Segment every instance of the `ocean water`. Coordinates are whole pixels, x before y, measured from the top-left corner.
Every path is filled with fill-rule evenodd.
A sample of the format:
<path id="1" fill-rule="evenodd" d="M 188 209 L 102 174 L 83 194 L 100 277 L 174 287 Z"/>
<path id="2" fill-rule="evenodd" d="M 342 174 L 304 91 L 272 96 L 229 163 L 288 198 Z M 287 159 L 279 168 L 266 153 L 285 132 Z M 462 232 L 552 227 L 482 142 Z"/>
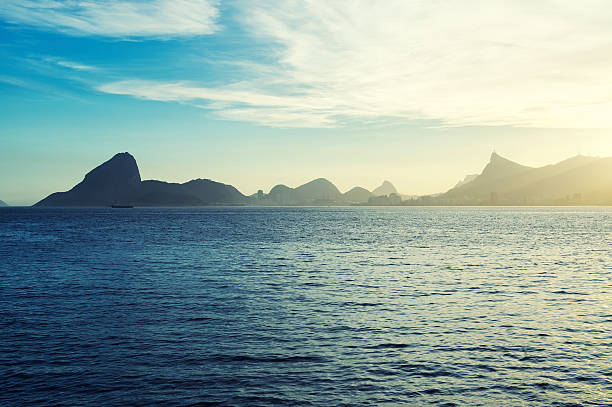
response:
<path id="1" fill-rule="evenodd" d="M 0 406 L 112 405 L 333 406 L 457 405 L 526 406 L 612 406 L 612 208 L 283 208 L 211 207 L 207 208 L 61 209 L 5 208 L 0 210 Z"/>

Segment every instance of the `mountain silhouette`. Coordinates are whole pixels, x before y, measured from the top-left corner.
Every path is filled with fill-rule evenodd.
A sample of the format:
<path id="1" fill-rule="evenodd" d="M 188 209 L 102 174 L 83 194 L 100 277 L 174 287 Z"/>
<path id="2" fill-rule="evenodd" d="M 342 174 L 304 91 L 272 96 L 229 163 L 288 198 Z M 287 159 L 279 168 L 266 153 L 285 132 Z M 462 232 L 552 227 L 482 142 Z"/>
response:
<path id="1" fill-rule="evenodd" d="M 117 154 L 85 175 L 81 182 L 68 191 L 53 193 L 34 205 L 37 206 L 100 206 L 121 205 L 152 206 L 190 206 L 224 204 L 291 205 L 329 205 L 342 204 L 347 201 L 335 185 L 324 178 L 319 178 L 294 188 L 283 185 L 277 185 L 266 195 L 262 192 L 249 197 L 245 196 L 233 186 L 206 179 L 196 179 L 183 183 L 172 183 L 155 180 L 142 180 L 136 161 L 133 156 L 126 152 Z M 371 194 L 362 188 L 354 188 L 348 197 L 354 196 L 348 202 L 366 203 Z"/>
<path id="2" fill-rule="evenodd" d="M 342 195 L 336 186 L 325 178 L 319 178 L 295 188 L 295 191 L 300 201 L 306 203 L 329 203 L 338 202 Z"/>
<path id="3" fill-rule="evenodd" d="M 196 179 L 183 183 L 172 183 L 155 180 L 142 180 L 136 161 L 128 152 L 117 154 L 86 174 L 82 181 L 66 192 L 55 192 L 39 202 L 35 206 L 106 206 L 113 205 L 162 206 L 233 205 L 332 205 L 355 204 L 382 205 L 588 205 L 612 204 L 612 158 L 576 156 L 555 164 L 536 168 L 522 165 L 493 153 L 481 174 L 468 176 L 447 192 L 428 196 L 402 198 L 388 180 L 372 192 L 357 186 L 342 195 L 334 184 L 325 178 L 318 178 L 295 188 L 277 184 L 267 195 L 261 191 L 249 197 L 245 196 L 233 186 L 206 179 Z"/>
<path id="4" fill-rule="evenodd" d="M 193 180 L 183 184 L 165 182 L 153 180 L 142 181 L 136 161 L 133 156 L 126 152 L 117 154 L 85 175 L 84 180 L 67 192 L 57 192 L 50 195 L 36 204 L 36 206 L 108 206 L 114 204 L 148 206 L 174 206 L 220 204 L 242 204 L 247 202 L 247 198 L 232 186 L 208 180 L 201 179 Z"/>
<path id="5" fill-rule="evenodd" d="M 478 174 L 469 174 L 471 175 L 466 175 L 462 180 L 458 181 L 456 185 L 452 189 L 457 188 L 466 184 L 472 181 L 478 177 L 480 175 Z"/>
<path id="6" fill-rule="evenodd" d="M 141 180 L 137 164 L 133 156 L 126 152 L 117 154 L 110 159 L 86 174 L 83 180 L 69 191 L 53 193 L 35 205 L 40 206 L 107 206 L 118 202 L 125 203 L 133 201 L 135 193 L 140 184 Z"/>
<path id="7" fill-rule="evenodd" d="M 0 200 L 0 207 L 5 207 L 9 205 L 4 202 L 5 201 Z"/>
<path id="8" fill-rule="evenodd" d="M 511 205 L 524 204 L 548 205 L 565 204 L 600 204 L 612 202 L 612 158 L 576 156 L 553 165 L 536 168 L 521 165 L 493 153 L 489 162 L 480 175 L 468 182 L 457 186 L 438 197 L 438 204 L 507 204 Z"/>
<path id="9" fill-rule="evenodd" d="M 368 202 L 369 198 L 373 196 L 371 192 L 364 188 L 360 187 L 355 187 L 343 194 L 342 199 L 347 203 L 351 204 L 355 203 L 360 204 L 364 204 Z"/>
<path id="10" fill-rule="evenodd" d="M 500 180 L 502 180 L 523 174 L 527 174 L 532 168 L 521 165 L 502 157 L 496 153 L 492 153 L 489 163 L 485 167 L 481 174 L 474 178 L 469 182 L 454 188 L 447 192 L 444 197 L 450 199 L 457 199 L 461 197 L 470 200 L 490 200 L 492 194 L 497 193 L 501 184 Z"/>
<path id="11" fill-rule="evenodd" d="M 385 180 L 381 185 L 372 191 L 373 196 L 378 196 L 394 194 L 398 194 L 397 190 L 396 189 L 391 182 Z"/>
<path id="12" fill-rule="evenodd" d="M 336 204 L 342 202 L 342 195 L 336 186 L 325 178 L 319 178 L 292 189 L 285 185 L 277 185 L 271 189 L 266 198 L 266 202 L 270 204 L 287 205 L 311 205 Z"/>
<path id="13" fill-rule="evenodd" d="M 281 184 L 277 185 L 271 189 L 267 197 L 267 200 L 274 204 L 283 205 L 287 205 L 296 204 L 300 201 L 294 189 L 289 187 Z"/>
<path id="14" fill-rule="evenodd" d="M 538 178 L 529 183 L 523 183 L 506 192 L 510 199 L 519 199 L 523 197 L 532 202 L 551 200 L 570 200 L 574 203 L 595 204 L 612 204 L 612 158 L 602 158 L 578 156 L 560 163 L 555 166 L 542 168 L 537 171 Z"/>
<path id="15" fill-rule="evenodd" d="M 134 204 L 141 206 L 184 206 L 218 204 L 231 204 L 246 203 L 246 199 L 235 187 L 217 182 L 207 179 L 195 179 L 182 184 L 176 183 L 170 183 L 154 180 L 148 180 L 141 182 L 137 196 L 134 200 Z"/>
<path id="16" fill-rule="evenodd" d="M 493 180 L 526 172 L 532 168 L 517 163 L 503 157 L 494 152 L 491 155 L 490 160 L 479 177 L 479 182 L 486 180 Z"/>

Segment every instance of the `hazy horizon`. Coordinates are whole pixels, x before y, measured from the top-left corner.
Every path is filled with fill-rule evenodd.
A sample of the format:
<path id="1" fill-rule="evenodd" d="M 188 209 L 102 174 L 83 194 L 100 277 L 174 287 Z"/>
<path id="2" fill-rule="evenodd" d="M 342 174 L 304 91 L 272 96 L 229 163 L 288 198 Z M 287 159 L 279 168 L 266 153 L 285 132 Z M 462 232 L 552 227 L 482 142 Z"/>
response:
<path id="1" fill-rule="evenodd" d="M 0 5 L 0 89 L 2 149 L 0 169 L 0 199 L 12 204 L 32 204 L 52 192 L 67 190 L 82 179 L 84 174 L 119 151 L 129 151 L 137 158 L 143 178 L 180 182 L 199 177 L 231 184 L 247 195 L 282 183 L 293 187 L 318 177 L 328 178 L 343 192 L 357 185 L 370 189 L 389 179 L 402 193 L 420 195 L 446 191 L 467 174 L 480 173 L 493 150 L 514 161 L 537 168 L 577 155 L 612 156 L 610 83 L 612 30 L 609 25 L 610 9 L 603 1 L 575 2 L 470 2 L 458 5 L 421 2 L 386 2 L 384 8 L 364 1 L 298 3 L 240 1 L 229 3 L 207 0 L 176 2 L 49 3 L 41 1 L 22 2 L 10 0 Z"/>
<path id="2" fill-rule="evenodd" d="M 268 194 L 274 186 L 285 185 L 291 188 L 295 188 L 320 178 L 326 179 L 336 186 L 339 190 L 343 194 L 356 187 L 361 187 L 371 192 L 385 183 L 389 182 L 395 187 L 393 181 L 389 179 L 383 179 L 377 184 L 371 186 L 367 186 L 362 183 L 357 183 L 351 186 L 343 187 L 336 184 L 333 179 L 323 176 L 314 176 L 295 184 L 272 183 L 268 188 L 260 188 L 254 191 L 248 192 L 238 189 L 244 196 L 256 195 L 259 190 L 263 190 L 264 194 Z M 483 164 L 481 170 L 457 178 L 457 182 L 445 189 L 431 193 L 419 194 L 412 194 L 398 189 L 397 193 L 403 196 L 422 196 L 433 195 L 447 192 L 457 185 L 458 182 L 483 173 L 482 170 L 492 162 L 494 156 L 501 157 L 503 161 L 508 160 L 517 164 L 523 165 L 525 164 L 516 162 L 509 157 L 505 157 L 493 150 L 488 160 Z M 149 177 L 142 173 L 142 166 L 137 162 L 140 171 L 140 175 L 143 180 L 155 180 L 173 183 L 183 183 L 198 179 L 211 179 L 207 177 L 201 177 L 195 176 L 180 180 L 169 180 L 161 178 L 157 179 Z M 582 154 L 571 156 L 557 162 L 534 166 L 527 165 L 525 166 L 535 170 L 540 168 L 553 166 L 572 159 L 580 157 L 588 157 L 597 159 L 602 158 L 610 158 L 612 157 L 590 156 Z M 89 169 L 83 171 L 82 176 L 73 185 L 82 181 L 84 176 L 91 171 L 113 158 L 115 153 L 113 157 L 109 157 Z M 32 202 L 14 203 L 8 203 L 16 206 L 25 205 L 31 205 L 41 200 L 38 199 Z M 212 181 L 220 182 L 225 184 L 232 185 L 219 179 L 212 179 Z M 71 189 L 72 185 L 63 189 L 65 190 Z M 130 154 L 130 152 L 120 152 Z M 115 155 L 123 155 L 118 153 Z"/>

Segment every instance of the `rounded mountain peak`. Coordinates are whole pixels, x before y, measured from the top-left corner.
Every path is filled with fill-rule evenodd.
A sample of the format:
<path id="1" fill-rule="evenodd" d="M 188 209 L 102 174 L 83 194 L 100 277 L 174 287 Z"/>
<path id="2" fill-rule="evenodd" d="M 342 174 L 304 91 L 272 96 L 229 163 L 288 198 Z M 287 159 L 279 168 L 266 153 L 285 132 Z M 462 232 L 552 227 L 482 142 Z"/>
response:
<path id="1" fill-rule="evenodd" d="M 321 200 L 336 200 L 342 195 L 336 186 L 328 180 L 324 178 L 317 178 L 294 189 L 302 201 Z"/>
<path id="2" fill-rule="evenodd" d="M 386 180 L 385 179 L 381 185 L 372 191 L 372 193 L 376 196 L 388 195 L 393 194 L 391 193 L 397 194 L 397 190 L 396 189 L 392 183 Z"/>
<path id="3" fill-rule="evenodd" d="M 125 152 L 116 154 L 110 159 L 92 170 L 85 177 L 84 182 L 120 183 L 135 184 L 139 183 L 141 179 L 137 163 L 134 157 L 127 152 Z"/>

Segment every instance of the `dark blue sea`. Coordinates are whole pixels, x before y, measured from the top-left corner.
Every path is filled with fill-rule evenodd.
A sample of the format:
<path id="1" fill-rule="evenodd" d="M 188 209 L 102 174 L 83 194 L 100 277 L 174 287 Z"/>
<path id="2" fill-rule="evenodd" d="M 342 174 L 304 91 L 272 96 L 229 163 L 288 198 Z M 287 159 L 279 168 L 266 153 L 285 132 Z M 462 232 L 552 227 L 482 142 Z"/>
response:
<path id="1" fill-rule="evenodd" d="M 612 208 L 298 208 L 210 207 L 202 208 L 66 209 L 0 208 L 0 406 L 192 406 L 394 406 L 401 405 L 476 406 L 612 406 Z"/>

